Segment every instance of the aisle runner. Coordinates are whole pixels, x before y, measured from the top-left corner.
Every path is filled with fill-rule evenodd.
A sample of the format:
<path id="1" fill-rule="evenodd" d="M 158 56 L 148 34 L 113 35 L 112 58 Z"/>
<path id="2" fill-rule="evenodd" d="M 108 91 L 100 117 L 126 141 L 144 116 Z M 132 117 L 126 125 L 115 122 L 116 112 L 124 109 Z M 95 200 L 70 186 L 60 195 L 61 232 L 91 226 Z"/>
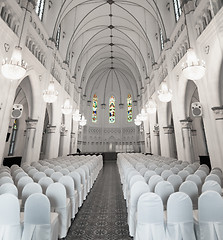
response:
<path id="1" fill-rule="evenodd" d="M 123 197 L 119 174 L 118 171 L 117 166 L 115 162 L 106 162 L 103 169 L 100 173 L 97 180 L 94 185 L 84 204 L 79 211 L 73 223 L 66 239 L 69 240 L 131 240 L 128 233 L 127 216 L 125 202 Z"/>

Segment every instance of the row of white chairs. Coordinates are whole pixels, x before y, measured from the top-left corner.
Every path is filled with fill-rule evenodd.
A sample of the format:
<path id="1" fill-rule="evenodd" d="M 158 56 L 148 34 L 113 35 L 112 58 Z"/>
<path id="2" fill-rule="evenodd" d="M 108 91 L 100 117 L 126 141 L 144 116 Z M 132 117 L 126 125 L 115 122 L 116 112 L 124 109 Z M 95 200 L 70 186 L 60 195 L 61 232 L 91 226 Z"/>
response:
<path id="1" fill-rule="evenodd" d="M 122 183 L 123 185 L 123 193 L 126 199 L 126 203 L 128 212 L 128 220 L 130 236 L 135 236 L 134 228 L 135 230 L 135 221 L 137 209 L 137 201 L 140 196 L 144 191 L 149 192 L 154 192 L 159 195 L 163 204 L 165 210 L 166 208 L 169 196 L 180 189 L 180 191 L 186 193 L 190 198 L 192 202 L 195 209 L 197 209 L 198 205 L 198 198 L 200 193 L 212 189 L 216 191 L 221 194 L 221 187 L 218 181 L 219 181 L 220 177 L 212 180 L 208 179 L 207 175 L 209 172 L 209 168 L 205 165 L 200 166 L 198 163 L 190 164 L 186 162 L 179 161 L 172 159 L 166 159 L 162 157 L 162 159 L 156 160 L 158 156 L 146 156 L 146 161 L 143 155 L 138 158 L 132 158 L 131 154 L 121 154 L 121 156 L 118 156 L 118 165 Z M 171 165 L 172 168 L 182 166 L 181 171 L 186 168 L 192 172 L 185 170 L 188 174 L 185 178 L 189 178 L 187 179 L 182 178 L 178 175 L 174 174 L 166 174 L 166 178 L 162 173 L 172 173 L 167 171 L 171 168 L 168 167 L 157 174 L 154 170 L 150 170 L 150 167 L 164 166 Z M 202 187 L 202 191 L 198 193 L 198 188 L 196 184 L 192 181 L 194 176 L 191 174 L 197 171 L 203 172 L 202 173 L 202 178 L 204 175 L 207 177 L 202 179 L 195 175 L 202 183 L 206 180 Z M 175 185 L 172 185 L 172 181 L 165 181 L 175 177 L 179 178 L 180 182 L 176 189 L 174 189 Z M 217 176 L 218 174 L 222 177 L 222 173 L 220 169 L 212 170 L 213 175 Z M 141 189 L 138 185 L 142 185 Z M 148 168 L 144 169 L 146 165 Z M 189 164 L 191 169 L 188 168 Z M 183 182 L 183 179 L 187 181 Z"/>
<path id="2" fill-rule="evenodd" d="M 71 219 L 74 219 L 75 215 L 82 204 L 94 182 L 99 172 L 103 165 L 102 157 L 92 158 L 87 157 L 85 160 L 83 156 L 81 161 L 75 159 L 69 158 L 69 161 L 65 160 L 66 164 L 70 169 L 70 171 L 63 174 L 60 172 L 52 172 L 47 176 L 45 172 L 40 171 L 40 168 L 45 165 L 45 170 L 50 170 L 52 166 L 49 166 L 49 164 L 58 165 L 63 164 L 63 159 L 57 159 L 50 164 L 51 160 L 34 163 L 30 166 L 25 164 L 21 168 L 15 165 L 10 168 L 4 167 L 0 168 L 0 173 L 7 173 L 11 176 L 4 176 L 0 178 L 0 183 L 2 178 L 8 177 L 12 181 L 0 184 L 0 196 L 6 193 L 14 194 L 15 197 L 21 197 L 21 210 L 26 206 L 26 202 L 29 197 L 36 193 L 40 194 L 44 193 L 49 199 L 51 207 L 51 211 L 58 213 L 58 217 L 59 227 L 57 227 L 58 231 L 58 236 L 61 238 L 66 237 L 69 228 L 71 224 Z M 73 163 L 77 166 L 75 168 L 71 168 Z M 57 239 L 54 234 L 52 239 Z M 84 195 L 84 189 L 85 187 L 86 195 Z M 7 237 L 2 239 L 8 239 Z M 29 239 L 35 239 L 34 237 Z"/>

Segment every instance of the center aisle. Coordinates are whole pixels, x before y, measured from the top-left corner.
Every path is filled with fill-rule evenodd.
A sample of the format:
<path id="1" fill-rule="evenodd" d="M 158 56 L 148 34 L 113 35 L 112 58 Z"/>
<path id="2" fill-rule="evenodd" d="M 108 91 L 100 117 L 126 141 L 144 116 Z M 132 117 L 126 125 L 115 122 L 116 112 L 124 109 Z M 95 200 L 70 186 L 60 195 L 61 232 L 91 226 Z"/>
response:
<path id="1" fill-rule="evenodd" d="M 116 162 L 105 162 L 104 166 L 99 175 L 91 191 L 88 196 L 83 205 L 76 216 L 74 221 L 70 229 L 66 238 L 68 240 L 128 240 L 133 239 L 129 235 L 128 231 L 126 206 L 125 201 L 123 197 L 122 188 Z"/>

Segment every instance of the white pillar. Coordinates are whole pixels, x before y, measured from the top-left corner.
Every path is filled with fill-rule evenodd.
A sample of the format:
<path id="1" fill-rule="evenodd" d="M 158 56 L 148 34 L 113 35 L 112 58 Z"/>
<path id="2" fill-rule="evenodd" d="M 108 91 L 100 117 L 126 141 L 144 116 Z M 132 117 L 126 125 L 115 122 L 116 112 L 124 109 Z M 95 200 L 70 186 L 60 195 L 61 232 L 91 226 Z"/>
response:
<path id="1" fill-rule="evenodd" d="M 23 154 L 21 163 L 26 163 L 30 164 L 32 162 L 34 150 L 35 144 L 36 126 L 38 122 L 38 120 L 36 119 L 27 119 L 26 122 L 26 134 L 25 145 Z"/>
<path id="2" fill-rule="evenodd" d="M 73 132 L 71 132 L 70 145 L 70 154 L 72 154 L 76 153 L 76 143 L 75 145 L 76 141 L 76 134 Z"/>
<path id="3" fill-rule="evenodd" d="M 153 131 L 154 135 L 154 148 L 152 153 L 155 155 L 159 155 L 161 154 L 160 145 L 159 131 L 159 127 L 157 126 L 153 128 L 155 129 Z"/>
<path id="4" fill-rule="evenodd" d="M 167 127 L 163 127 L 164 132 L 165 142 L 164 144 L 166 145 L 166 157 L 171 157 L 176 158 L 176 148 L 174 138 L 174 130 L 173 126 L 165 126 Z"/>
<path id="5" fill-rule="evenodd" d="M 180 122 L 182 126 L 182 135 L 183 141 L 184 155 L 184 159 L 181 159 L 187 161 L 191 163 L 195 162 L 194 161 L 194 155 L 192 141 L 191 135 L 192 123 L 192 119 L 188 118 L 189 119 L 180 120 Z"/>
<path id="6" fill-rule="evenodd" d="M 53 158 L 55 150 L 55 146 L 53 141 L 52 140 L 54 137 L 55 139 L 56 126 L 48 125 L 46 131 L 47 135 L 46 148 L 45 157 L 46 159 L 50 159 Z"/>
<path id="7" fill-rule="evenodd" d="M 60 134 L 60 141 L 59 148 L 59 152 L 58 156 L 61 157 L 59 156 L 64 156 L 66 155 L 65 150 L 65 143 L 66 143 L 65 139 L 67 135 L 67 130 L 63 130 L 65 131 L 61 131 Z"/>

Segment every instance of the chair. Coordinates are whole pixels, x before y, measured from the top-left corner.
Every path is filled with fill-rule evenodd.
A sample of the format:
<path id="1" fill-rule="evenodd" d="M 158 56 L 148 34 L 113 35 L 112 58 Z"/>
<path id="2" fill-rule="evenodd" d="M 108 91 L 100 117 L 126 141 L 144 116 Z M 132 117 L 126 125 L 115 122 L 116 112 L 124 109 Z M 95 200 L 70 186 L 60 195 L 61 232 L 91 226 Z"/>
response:
<path id="1" fill-rule="evenodd" d="M 42 193 L 42 189 L 41 186 L 37 183 L 32 182 L 27 184 L 26 184 L 23 189 L 22 192 L 22 206 L 21 204 L 22 210 L 24 206 L 26 201 L 29 196 L 35 193 Z"/>
<path id="2" fill-rule="evenodd" d="M 59 238 L 64 238 L 65 236 L 66 238 L 67 232 L 71 224 L 71 207 L 69 199 L 66 198 L 66 190 L 63 184 L 62 184 L 58 182 L 49 185 L 46 191 L 46 194 L 50 201 L 51 207 L 51 211 L 58 213 L 59 217 Z"/>
<path id="3" fill-rule="evenodd" d="M 156 184 L 158 185 L 155 186 L 155 190 L 154 192 L 161 197 L 163 203 L 164 209 L 166 209 L 167 201 L 169 197 L 173 192 L 174 194 L 174 189 L 171 183 L 167 181 L 162 181 Z"/>
<path id="4" fill-rule="evenodd" d="M 201 178 L 202 184 L 204 182 L 206 177 L 207 177 L 207 173 L 205 171 L 198 169 L 194 174 L 199 176 Z"/>
<path id="5" fill-rule="evenodd" d="M 151 178 L 149 180 L 148 184 L 150 188 L 150 191 L 153 192 L 154 192 L 156 184 L 159 182 L 163 181 L 163 178 L 159 175 L 153 175 L 155 176 L 151 176 Z"/>
<path id="6" fill-rule="evenodd" d="M 44 177 L 42 178 L 38 181 L 38 183 L 42 188 L 43 193 L 45 194 L 46 192 L 47 187 L 51 184 L 55 182 L 49 177 Z"/>
<path id="7" fill-rule="evenodd" d="M 9 193 L 15 196 L 16 197 L 18 197 L 18 190 L 16 186 L 14 184 L 10 183 L 4 183 L 4 184 L 0 186 L 0 195 L 5 193 Z"/>
<path id="8" fill-rule="evenodd" d="M 213 191 L 207 191 L 203 193 L 202 193 L 198 201 L 198 215 L 199 231 L 200 239 L 205 240 L 222 240 L 223 238 L 223 213 L 222 215 L 223 209 L 223 200 L 222 198 L 217 192 Z"/>
<path id="9" fill-rule="evenodd" d="M 20 240 L 21 238 L 20 214 L 20 207 L 19 203 L 18 198 L 11 194 L 7 193 L 0 195 L 0 239 L 3 240 Z"/>
<path id="10" fill-rule="evenodd" d="M 24 226 L 22 236 L 22 240 L 57 240 L 58 238 L 58 225 L 59 227 L 58 214 L 56 213 L 51 213 L 50 210 L 50 203 L 48 198 L 44 195 L 40 193 L 35 193 L 28 197 L 25 204 L 24 221 Z"/>
<path id="11" fill-rule="evenodd" d="M 84 195 L 83 196 L 83 200 L 85 200 L 87 195 L 87 183 L 85 171 L 80 167 L 79 168 L 75 170 L 75 171 L 79 173 L 81 178 L 81 183 L 83 187 L 83 191 Z"/>
<path id="12" fill-rule="evenodd" d="M 169 240 L 196 240 L 194 229 L 193 220 L 193 215 L 192 202 L 189 196 L 186 194 L 182 192 L 178 192 L 171 194 L 168 200 L 167 205 L 167 216 L 166 235 L 166 239 Z"/>
<path id="13" fill-rule="evenodd" d="M 173 175 L 173 172 L 170 170 L 165 170 L 161 173 L 161 177 L 165 180 L 167 180 L 167 178 L 171 175 Z"/>
<path id="14" fill-rule="evenodd" d="M 139 181 L 134 183 L 130 190 L 130 194 L 128 208 L 128 218 L 129 232 L 130 236 L 134 237 L 135 233 L 136 223 L 135 225 L 136 218 L 137 204 L 138 200 L 141 195 L 142 194 L 146 192 L 150 192 L 150 190 L 149 186 L 145 182 Z"/>
<path id="15" fill-rule="evenodd" d="M 202 186 L 202 182 L 199 176 L 194 174 L 187 176 L 186 181 L 189 181 L 187 180 L 194 182 L 197 186 L 198 190 L 198 194 L 200 195 Z"/>
<path id="16" fill-rule="evenodd" d="M 177 175 L 173 174 L 175 175 L 170 175 L 167 180 L 169 182 L 173 185 L 174 189 L 175 193 L 176 192 L 180 189 L 179 188 L 183 181 L 181 177 L 178 175 Z"/>
<path id="17" fill-rule="evenodd" d="M 185 170 L 182 170 L 178 172 L 177 175 L 179 175 L 182 179 L 182 181 L 185 181 L 186 177 L 191 174 L 189 172 Z"/>
<path id="18" fill-rule="evenodd" d="M 74 182 L 71 176 L 64 176 L 60 178 L 59 181 L 61 183 L 65 186 L 66 190 L 67 198 L 69 198 L 71 202 L 71 206 L 72 210 L 71 217 L 73 220 L 75 217 L 75 215 L 78 211 L 78 196 L 77 192 L 74 187 Z M 75 193 L 76 191 L 76 195 Z"/>
<path id="19" fill-rule="evenodd" d="M 59 180 L 63 175 L 61 172 L 54 172 L 54 174 L 53 172 L 51 176 L 50 176 L 54 182 L 58 182 Z"/>
<path id="20" fill-rule="evenodd" d="M 44 173 L 49 177 L 55 172 L 53 169 L 49 168 L 45 170 L 44 169 Z"/>
<path id="21" fill-rule="evenodd" d="M 212 174 L 208 175 L 205 179 L 205 182 L 209 180 L 212 180 L 217 182 L 217 184 L 218 182 L 221 187 L 221 180 L 218 175 L 214 174 Z"/>
<path id="22" fill-rule="evenodd" d="M 222 194 L 222 190 L 220 185 L 215 181 L 211 180 L 209 180 L 205 182 L 202 187 L 202 193 L 209 190 L 215 191 L 219 193 L 220 195 Z"/>
<path id="23" fill-rule="evenodd" d="M 22 195 L 22 191 L 25 185 L 34 181 L 33 180 L 31 177 L 25 176 L 21 178 L 20 178 L 17 185 L 18 191 L 18 198 L 21 199 Z"/>
<path id="24" fill-rule="evenodd" d="M 143 193 L 139 198 L 137 205 L 137 220 L 135 236 L 134 240 L 164 240 L 165 238 L 164 217 L 163 208 L 163 204 L 161 199 L 157 194 L 149 192 L 145 193 Z"/>
<path id="25" fill-rule="evenodd" d="M 23 171 L 24 172 L 20 172 L 17 174 L 16 175 L 14 178 L 16 186 L 18 183 L 19 179 L 23 177 L 24 176 L 28 176 L 28 174 L 27 173 Z"/>
<path id="26" fill-rule="evenodd" d="M 183 192 L 187 194 L 191 199 L 193 205 L 193 209 L 197 209 L 198 205 L 198 199 L 199 193 L 197 185 L 192 181 L 188 180 L 188 181 L 183 182 L 180 187 L 179 190 L 181 192 Z"/>
<path id="27" fill-rule="evenodd" d="M 33 180 L 36 182 L 38 182 L 41 178 L 46 177 L 46 174 L 43 172 L 36 172 L 33 176 Z"/>
<path id="28" fill-rule="evenodd" d="M 83 197 L 84 193 L 83 191 L 83 187 L 81 183 L 81 178 L 79 173 L 75 171 L 72 172 L 68 175 L 71 176 L 74 182 L 75 188 L 76 191 L 77 189 L 78 197 L 78 205 L 80 208 L 83 202 Z"/>
<path id="29" fill-rule="evenodd" d="M 162 167 L 157 167 L 154 171 L 157 173 L 155 174 L 161 175 L 161 174 L 165 169 Z"/>
<path id="30" fill-rule="evenodd" d="M 13 180 L 12 179 L 12 178 L 5 176 L 1 178 L 0 179 L 0 186 L 6 183 L 10 183 L 14 184 Z"/>

